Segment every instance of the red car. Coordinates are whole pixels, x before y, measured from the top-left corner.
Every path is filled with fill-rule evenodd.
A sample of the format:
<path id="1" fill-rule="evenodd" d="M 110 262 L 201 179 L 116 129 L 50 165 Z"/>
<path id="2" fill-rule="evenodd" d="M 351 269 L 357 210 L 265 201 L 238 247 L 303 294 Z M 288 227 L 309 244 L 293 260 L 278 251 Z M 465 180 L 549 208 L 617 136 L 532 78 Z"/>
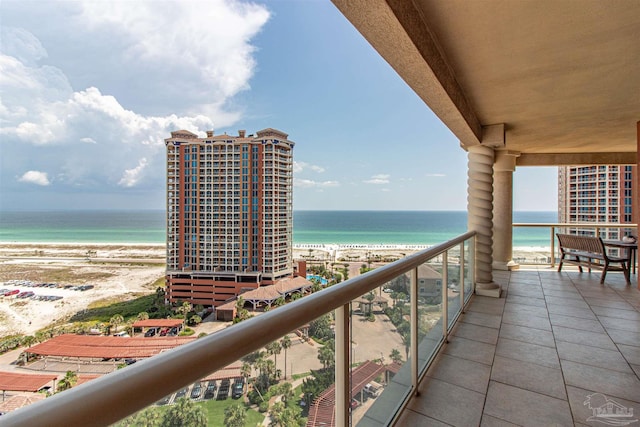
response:
<path id="1" fill-rule="evenodd" d="M 18 289 L 13 289 L 15 290 L 11 290 L 4 293 L 4 296 L 8 296 L 15 295 L 20 293 L 20 290 Z"/>

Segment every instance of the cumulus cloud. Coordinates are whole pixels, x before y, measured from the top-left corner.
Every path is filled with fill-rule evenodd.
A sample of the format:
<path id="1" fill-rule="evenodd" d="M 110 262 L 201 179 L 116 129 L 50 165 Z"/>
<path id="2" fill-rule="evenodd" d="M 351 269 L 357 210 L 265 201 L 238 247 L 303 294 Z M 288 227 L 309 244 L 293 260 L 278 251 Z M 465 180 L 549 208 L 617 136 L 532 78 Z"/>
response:
<path id="1" fill-rule="evenodd" d="M 379 174 L 371 177 L 371 179 L 366 180 L 362 181 L 367 184 L 379 185 L 383 185 L 391 183 L 389 181 L 390 175 L 386 174 Z"/>
<path id="2" fill-rule="evenodd" d="M 30 2 L 12 2 L 3 13 L 14 27 L 2 26 L 0 49 L 0 140 L 3 146 L 3 157 L 13 159 L 1 165 L 0 182 L 15 182 L 11 177 L 22 176 L 21 181 L 48 185 L 47 175 L 27 176 L 22 174 L 31 159 L 39 158 L 39 166 L 55 177 L 56 186 L 108 192 L 110 187 L 139 187 L 144 185 L 164 189 L 164 140 L 173 130 L 185 129 L 202 134 L 207 130 L 231 125 L 240 119 L 241 113 L 229 109 L 229 99 L 246 89 L 255 70 L 254 47 L 250 42 L 270 18 L 265 6 L 233 0 L 212 0 L 205 2 L 185 0 L 163 2 L 161 8 L 153 1 L 120 2 L 56 1 L 41 3 L 35 12 Z M 40 25 L 45 16 L 47 26 Z"/>
<path id="3" fill-rule="evenodd" d="M 31 170 L 24 173 L 24 174 L 17 180 L 21 182 L 33 184 L 41 186 L 46 186 L 51 185 L 46 172 L 36 171 Z"/>
<path id="4" fill-rule="evenodd" d="M 298 173 L 302 172 L 306 170 L 310 170 L 314 172 L 321 173 L 325 172 L 325 168 L 322 167 L 317 165 L 313 165 L 305 162 L 302 162 L 294 161 L 293 168 L 294 173 Z"/>
<path id="5" fill-rule="evenodd" d="M 341 184 L 337 181 L 315 181 L 307 179 L 294 179 L 294 186 L 301 188 L 320 188 L 337 187 Z"/>
<path id="6" fill-rule="evenodd" d="M 146 166 L 147 166 L 148 162 L 146 158 L 141 158 L 138 164 L 135 168 L 125 170 L 123 175 L 121 179 L 118 184 L 125 187 L 134 187 L 139 180 L 142 173 Z"/>

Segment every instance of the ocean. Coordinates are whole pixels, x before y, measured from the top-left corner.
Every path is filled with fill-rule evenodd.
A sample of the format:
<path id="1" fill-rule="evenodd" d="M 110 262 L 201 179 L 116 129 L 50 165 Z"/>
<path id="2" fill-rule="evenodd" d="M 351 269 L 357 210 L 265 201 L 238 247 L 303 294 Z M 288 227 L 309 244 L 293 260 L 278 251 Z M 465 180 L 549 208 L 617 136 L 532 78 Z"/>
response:
<path id="1" fill-rule="evenodd" d="M 294 244 L 360 244 L 371 245 L 386 244 L 431 245 L 440 243 L 465 232 L 467 224 L 467 213 L 463 211 L 294 211 Z M 165 240 L 165 222 L 164 211 L 147 210 L 143 211 L 76 211 L 0 212 L 0 242 L 66 242 L 163 244 Z M 514 233 L 514 247 L 549 247 L 549 228 L 515 228 Z M 514 222 L 533 223 L 557 223 L 557 212 L 514 212 Z"/>

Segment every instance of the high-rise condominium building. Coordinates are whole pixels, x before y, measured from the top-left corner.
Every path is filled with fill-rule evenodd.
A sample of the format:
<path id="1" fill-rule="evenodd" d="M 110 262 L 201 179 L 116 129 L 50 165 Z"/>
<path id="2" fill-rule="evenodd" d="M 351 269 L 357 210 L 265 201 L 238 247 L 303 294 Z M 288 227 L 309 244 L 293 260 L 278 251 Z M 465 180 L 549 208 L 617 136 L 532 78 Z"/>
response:
<path id="1" fill-rule="evenodd" d="M 565 166 L 559 168 L 558 184 L 559 188 L 558 195 L 559 221 L 566 223 L 584 222 L 605 223 L 633 223 L 632 214 L 634 184 L 637 185 L 637 171 L 635 166 L 589 165 L 591 166 Z M 628 229 L 612 229 L 601 229 L 600 236 L 606 239 L 620 239 L 623 234 L 632 231 Z"/>
<path id="2" fill-rule="evenodd" d="M 247 136 L 242 129 L 238 136 L 216 135 L 210 130 L 203 139 L 186 130 L 175 131 L 165 141 L 167 149 L 167 298 L 171 301 L 185 301 L 206 306 L 218 306 L 245 290 L 272 284 L 277 280 L 293 274 L 292 245 L 292 152 L 294 144 L 284 132 L 269 128 Z"/>

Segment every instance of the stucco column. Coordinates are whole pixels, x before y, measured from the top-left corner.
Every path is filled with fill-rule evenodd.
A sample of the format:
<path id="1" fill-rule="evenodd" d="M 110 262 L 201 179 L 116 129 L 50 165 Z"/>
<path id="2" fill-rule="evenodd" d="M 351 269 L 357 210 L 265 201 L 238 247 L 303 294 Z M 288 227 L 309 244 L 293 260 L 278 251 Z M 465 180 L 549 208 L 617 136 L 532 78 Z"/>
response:
<path id="1" fill-rule="evenodd" d="M 513 221 L 513 175 L 516 165 L 516 159 L 519 155 L 518 152 L 503 150 L 495 150 L 493 199 L 493 268 L 497 270 L 514 270 L 519 268 L 519 265 L 513 261 L 513 229 L 512 225 Z"/>
<path id="2" fill-rule="evenodd" d="M 477 232 L 476 239 L 476 254 L 475 270 L 476 294 L 496 297 L 500 297 L 500 286 L 493 282 L 492 270 L 493 222 L 493 175 L 494 149 L 486 144 L 468 147 L 468 230 Z"/>

